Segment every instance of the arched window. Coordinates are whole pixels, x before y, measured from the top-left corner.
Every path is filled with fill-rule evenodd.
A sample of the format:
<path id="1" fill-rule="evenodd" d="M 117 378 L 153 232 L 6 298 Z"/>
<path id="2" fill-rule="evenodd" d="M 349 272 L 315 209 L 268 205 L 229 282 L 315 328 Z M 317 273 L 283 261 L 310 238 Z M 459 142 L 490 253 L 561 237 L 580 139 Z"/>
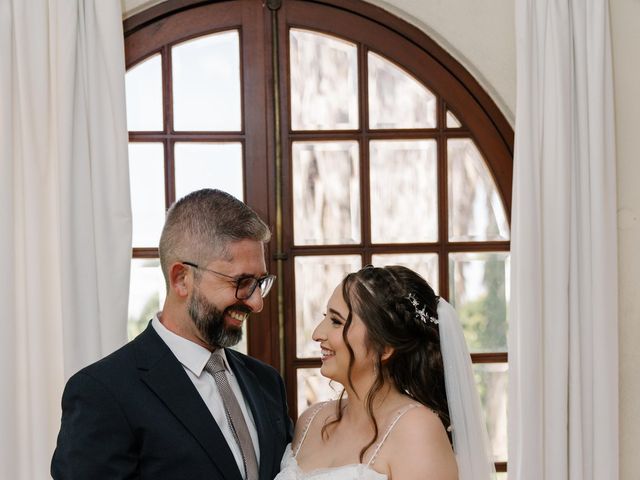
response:
<path id="1" fill-rule="evenodd" d="M 292 415 L 333 393 L 327 381 L 318 375 L 319 352 L 311 337 L 333 288 L 346 273 L 367 264 L 404 264 L 422 273 L 441 296 L 452 301 L 462 317 L 499 470 L 506 471 L 506 312 L 508 304 L 509 232 L 513 133 L 498 109 L 469 73 L 423 33 L 379 8 L 354 0 L 260 2 L 239 0 L 215 3 L 183 0 L 165 2 L 126 21 L 127 94 L 134 231 L 129 333 L 133 336 L 161 305 L 164 288 L 157 257 L 157 245 L 166 207 L 187 192 L 206 186 L 223 188 L 249 204 L 271 225 L 275 235 L 268 252 L 269 269 L 278 275 L 278 284 L 261 313 L 249 322 L 245 345 L 239 347 L 281 369 L 287 382 Z"/>

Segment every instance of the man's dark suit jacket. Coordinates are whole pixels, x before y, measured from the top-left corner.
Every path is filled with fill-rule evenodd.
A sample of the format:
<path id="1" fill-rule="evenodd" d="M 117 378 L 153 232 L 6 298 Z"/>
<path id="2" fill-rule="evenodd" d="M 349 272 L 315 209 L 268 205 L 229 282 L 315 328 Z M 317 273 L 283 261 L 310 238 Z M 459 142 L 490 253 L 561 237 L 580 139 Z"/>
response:
<path id="1" fill-rule="evenodd" d="M 67 383 L 62 400 L 62 422 L 51 466 L 52 477 L 57 480 L 115 480 L 119 479 L 154 480 L 242 480 L 241 474 L 222 433 L 195 387 L 174 355 L 150 325 L 135 339 L 117 351 L 74 375 Z M 277 473 L 286 444 L 291 441 L 292 423 L 288 416 L 284 386 L 281 378 L 275 369 L 250 357 L 231 350 L 226 350 L 227 358 L 253 414 L 258 433 L 260 454 L 259 480 L 272 480 Z"/>

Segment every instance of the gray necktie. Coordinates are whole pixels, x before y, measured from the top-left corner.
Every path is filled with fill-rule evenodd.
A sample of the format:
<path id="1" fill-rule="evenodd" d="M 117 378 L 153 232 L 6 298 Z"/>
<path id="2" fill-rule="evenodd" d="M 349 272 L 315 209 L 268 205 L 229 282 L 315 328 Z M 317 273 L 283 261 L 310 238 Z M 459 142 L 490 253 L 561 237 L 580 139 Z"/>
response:
<path id="1" fill-rule="evenodd" d="M 217 350 L 212 353 L 210 358 L 205 366 L 205 370 L 213 376 L 220 394 L 223 400 L 226 416 L 233 435 L 239 447 L 241 452 L 247 480 L 258 480 L 258 467 L 255 452 L 252 441 L 244 416 L 236 398 L 230 386 L 225 373 L 224 361 L 219 350 Z"/>

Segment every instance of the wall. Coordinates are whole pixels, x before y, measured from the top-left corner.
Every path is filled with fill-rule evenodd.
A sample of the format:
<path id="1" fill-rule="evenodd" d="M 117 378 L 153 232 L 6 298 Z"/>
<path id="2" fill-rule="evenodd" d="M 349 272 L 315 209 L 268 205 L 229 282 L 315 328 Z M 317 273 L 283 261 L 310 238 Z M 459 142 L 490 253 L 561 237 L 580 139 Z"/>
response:
<path id="1" fill-rule="evenodd" d="M 638 158 L 638 132 L 640 125 L 640 57 L 637 52 L 640 47 L 640 30 L 638 22 L 640 15 L 640 0 L 610 0 L 614 70 L 616 130 L 618 205 L 619 288 L 620 354 L 620 428 L 621 480 L 637 480 L 640 474 L 640 457 L 637 453 L 640 440 L 640 351 L 637 344 L 640 339 L 640 251 L 640 191 L 637 185 L 640 178 L 640 162 Z"/>
<path id="2" fill-rule="evenodd" d="M 636 185 L 640 179 L 640 162 L 636 153 L 637 145 L 636 138 L 640 124 L 640 58 L 637 53 L 640 46 L 640 31 L 637 20 L 640 16 L 640 0 L 610 0 L 615 82 L 616 134 L 618 186 L 619 280 L 620 366 L 620 480 L 636 480 L 640 471 L 640 457 L 637 453 L 637 445 L 640 441 L 640 406 L 640 349 L 636 346 L 640 338 L 640 264 L 640 189 Z M 443 46 L 477 78 L 512 124 L 514 120 L 516 89 L 514 12 L 514 0 L 372 0 L 371 2 L 420 28 Z M 156 0 L 122 0 L 124 18 L 160 2 Z"/>

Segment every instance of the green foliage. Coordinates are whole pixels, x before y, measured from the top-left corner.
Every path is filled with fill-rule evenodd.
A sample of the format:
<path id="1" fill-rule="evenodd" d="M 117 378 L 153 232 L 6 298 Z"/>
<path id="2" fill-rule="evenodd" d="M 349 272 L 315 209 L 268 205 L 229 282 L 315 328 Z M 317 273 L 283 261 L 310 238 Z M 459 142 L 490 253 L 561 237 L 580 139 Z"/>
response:
<path id="1" fill-rule="evenodd" d="M 489 255 L 485 266 L 484 281 L 487 291 L 483 296 L 473 301 L 465 303 L 459 310 L 460 315 L 468 344 L 471 351 L 504 351 L 506 347 L 507 326 L 506 322 L 505 279 L 504 263 L 501 258 L 495 255 Z"/>
<path id="2" fill-rule="evenodd" d="M 483 282 L 487 291 L 484 295 L 459 307 L 459 313 L 463 326 L 465 335 L 470 351 L 474 352 L 497 351 L 506 351 L 507 324 L 506 320 L 505 265 L 501 256 L 489 254 L 486 261 Z M 484 368 L 474 368 L 474 375 L 482 406 L 486 413 L 489 433 L 493 435 L 498 435 L 497 421 L 501 411 L 501 400 L 506 393 L 506 387 L 503 376 Z M 497 441 L 492 436 L 492 442 Z"/>

